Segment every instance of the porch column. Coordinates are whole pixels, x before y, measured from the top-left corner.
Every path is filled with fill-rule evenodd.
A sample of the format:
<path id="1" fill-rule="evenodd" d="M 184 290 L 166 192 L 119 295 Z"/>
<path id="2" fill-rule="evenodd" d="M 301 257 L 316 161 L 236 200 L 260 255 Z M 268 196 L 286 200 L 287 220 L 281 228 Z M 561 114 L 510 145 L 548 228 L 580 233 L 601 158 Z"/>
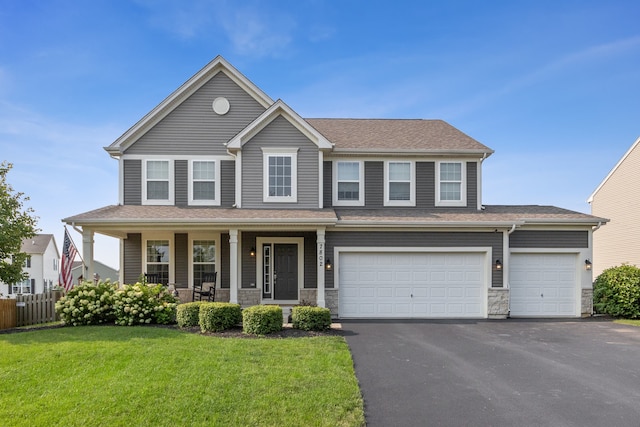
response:
<path id="1" fill-rule="evenodd" d="M 90 229 L 83 228 L 82 235 L 82 257 L 85 264 L 83 281 L 93 281 L 94 269 L 94 231 Z"/>
<path id="2" fill-rule="evenodd" d="M 230 259 L 230 303 L 238 303 L 238 229 L 229 229 Z"/>
<path id="3" fill-rule="evenodd" d="M 325 262 L 326 258 L 325 249 L 325 228 L 318 228 L 317 231 L 317 307 L 326 307 L 325 298 Z"/>

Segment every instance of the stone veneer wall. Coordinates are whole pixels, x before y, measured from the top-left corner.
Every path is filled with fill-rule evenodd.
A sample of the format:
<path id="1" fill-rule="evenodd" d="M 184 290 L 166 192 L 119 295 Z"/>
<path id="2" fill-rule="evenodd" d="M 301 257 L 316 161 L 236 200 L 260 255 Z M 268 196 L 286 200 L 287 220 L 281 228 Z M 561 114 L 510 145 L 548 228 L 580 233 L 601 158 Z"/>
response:
<path id="1" fill-rule="evenodd" d="M 582 289 L 581 296 L 581 313 L 582 317 L 587 317 L 593 315 L 593 289 Z"/>
<path id="2" fill-rule="evenodd" d="M 247 307 L 261 304 L 260 303 L 261 297 L 261 289 L 238 289 L 238 303 L 243 307 Z"/>
<path id="3" fill-rule="evenodd" d="M 317 289 L 305 288 L 304 289 L 300 289 L 300 304 L 317 304 Z"/>
<path id="4" fill-rule="evenodd" d="M 333 317 L 338 317 L 339 292 L 339 289 L 330 288 L 325 290 L 325 306 L 330 309 L 331 315 Z"/>
<path id="5" fill-rule="evenodd" d="M 490 288 L 488 291 L 488 319 L 503 319 L 508 317 L 509 311 L 509 290 L 504 288 Z"/>

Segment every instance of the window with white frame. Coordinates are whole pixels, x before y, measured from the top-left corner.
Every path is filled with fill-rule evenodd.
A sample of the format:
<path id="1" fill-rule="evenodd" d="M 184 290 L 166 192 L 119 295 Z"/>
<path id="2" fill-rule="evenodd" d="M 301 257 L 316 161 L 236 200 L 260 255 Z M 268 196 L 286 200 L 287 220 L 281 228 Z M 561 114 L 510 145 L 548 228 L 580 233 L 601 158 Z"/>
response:
<path id="1" fill-rule="evenodd" d="M 436 178 L 437 176 L 436 191 L 436 204 L 439 206 L 466 206 L 466 199 L 465 170 L 463 162 L 443 161 L 437 163 Z"/>
<path id="2" fill-rule="evenodd" d="M 211 274 L 216 271 L 216 240 L 193 240 L 192 245 L 192 263 L 193 279 L 194 283 L 199 285 L 205 281 L 204 276 L 209 273 Z"/>
<path id="3" fill-rule="evenodd" d="M 189 197 L 189 204 L 194 205 L 220 205 L 219 195 L 220 191 L 220 175 L 219 166 L 217 162 L 213 160 L 192 160 L 190 170 Z"/>
<path id="4" fill-rule="evenodd" d="M 173 204 L 174 199 L 173 178 L 173 162 L 166 160 L 145 160 L 144 165 L 143 176 L 144 180 L 143 187 L 143 195 L 144 203 L 149 205 L 153 204 L 160 205 Z"/>
<path id="5" fill-rule="evenodd" d="M 25 260 L 24 268 L 31 268 L 31 255 L 28 255 Z"/>
<path id="6" fill-rule="evenodd" d="M 158 283 L 167 284 L 169 283 L 170 246 L 169 240 L 161 240 L 147 240 L 146 242 L 145 273 L 157 275 Z"/>
<path id="7" fill-rule="evenodd" d="M 293 150 L 270 150 L 263 147 L 263 184 L 264 188 L 263 197 L 263 202 L 286 202 L 293 203 L 297 202 L 297 149 Z"/>
<path id="8" fill-rule="evenodd" d="M 53 261 L 53 271 L 58 271 L 59 261 L 57 258 L 54 258 Z"/>
<path id="9" fill-rule="evenodd" d="M 337 206 L 364 206 L 364 189 L 363 166 L 363 162 L 359 161 L 336 161 L 334 164 L 334 181 L 333 204 Z"/>
<path id="10" fill-rule="evenodd" d="M 410 161 L 389 161 L 385 163 L 385 206 L 415 206 L 415 163 Z"/>

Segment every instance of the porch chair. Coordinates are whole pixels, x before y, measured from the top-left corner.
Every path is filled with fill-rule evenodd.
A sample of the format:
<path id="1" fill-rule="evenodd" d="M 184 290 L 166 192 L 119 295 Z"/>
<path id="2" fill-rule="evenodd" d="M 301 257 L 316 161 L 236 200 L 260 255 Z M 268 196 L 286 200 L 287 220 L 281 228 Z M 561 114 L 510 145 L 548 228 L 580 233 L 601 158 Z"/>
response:
<path id="1" fill-rule="evenodd" d="M 144 276 L 145 276 L 145 280 L 147 284 L 159 284 L 159 274 L 153 273 L 145 273 Z"/>
<path id="2" fill-rule="evenodd" d="M 212 273 L 204 273 L 201 283 L 199 285 L 194 282 L 193 288 L 192 301 L 196 301 L 196 296 L 198 296 L 198 301 L 202 301 L 205 297 L 209 302 L 215 301 L 215 292 L 216 286 L 217 272 Z M 209 286 L 207 290 L 204 289 L 205 286 Z"/>

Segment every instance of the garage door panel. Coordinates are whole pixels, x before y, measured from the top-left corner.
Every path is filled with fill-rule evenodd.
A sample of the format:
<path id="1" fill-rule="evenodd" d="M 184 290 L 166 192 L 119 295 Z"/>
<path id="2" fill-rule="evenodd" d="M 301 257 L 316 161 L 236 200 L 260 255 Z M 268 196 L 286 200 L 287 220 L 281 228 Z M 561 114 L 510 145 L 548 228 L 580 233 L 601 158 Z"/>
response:
<path id="1" fill-rule="evenodd" d="M 511 254 L 510 265 L 510 310 L 512 316 L 577 316 L 577 303 L 576 254 L 525 254 L 517 253 Z"/>
<path id="2" fill-rule="evenodd" d="M 427 317 L 484 317 L 485 297 L 485 253 L 466 253 L 341 253 L 339 277 L 340 296 L 339 311 L 341 317 L 385 317 L 390 318 Z M 354 289 L 366 289 L 366 292 L 353 292 Z M 378 290 L 371 296 L 372 288 Z"/>

